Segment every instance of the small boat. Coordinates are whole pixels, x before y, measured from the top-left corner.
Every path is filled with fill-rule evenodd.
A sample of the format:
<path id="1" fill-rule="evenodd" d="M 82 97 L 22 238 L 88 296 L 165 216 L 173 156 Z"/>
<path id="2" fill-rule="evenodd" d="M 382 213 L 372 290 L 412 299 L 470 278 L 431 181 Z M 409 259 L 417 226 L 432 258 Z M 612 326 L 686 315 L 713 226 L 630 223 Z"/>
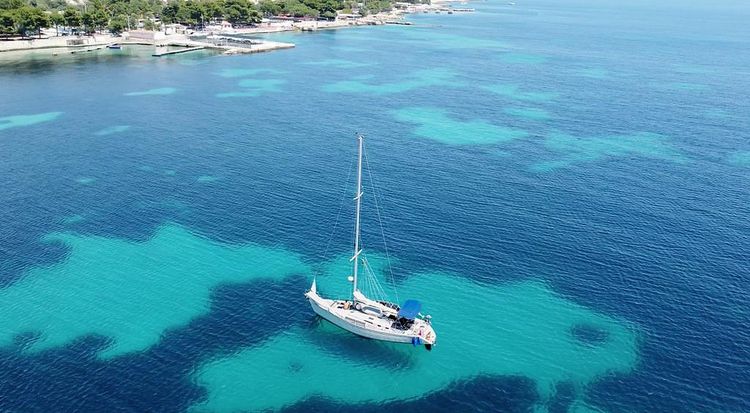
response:
<path id="1" fill-rule="evenodd" d="M 119 44 L 109 44 L 111 45 L 107 45 L 108 50 L 109 49 L 113 49 L 118 50 L 122 49 L 122 46 Z"/>
<path id="2" fill-rule="evenodd" d="M 427 350 L 431 350 L 436 341 L 436 334 L 432 326 L 431 317 L 420 313 L 421 303 L 415 300 L 406 300 L 402 306 L 388 301 L 368 298 L 358 287 L 359 268 L 361 260 L 363 266 L 368 265 L 361 247 L 360 225 L 362 190 L 362 165 L 364 136 L 358 135 L 357 191 L 355 198 L 355 224 L 354 253 L 352 257 L 352 275 L 347 278 L 352 284 L 351 298 L 343 299 L 322 298 L 318 293 L 315 278 L 305 295 L 315 313 L 326 320 L 343 329 L 366 338 L 390 342 L 424 345 Z M 373 275 L 369 268 L 365 267 L 365 276 Z"/>

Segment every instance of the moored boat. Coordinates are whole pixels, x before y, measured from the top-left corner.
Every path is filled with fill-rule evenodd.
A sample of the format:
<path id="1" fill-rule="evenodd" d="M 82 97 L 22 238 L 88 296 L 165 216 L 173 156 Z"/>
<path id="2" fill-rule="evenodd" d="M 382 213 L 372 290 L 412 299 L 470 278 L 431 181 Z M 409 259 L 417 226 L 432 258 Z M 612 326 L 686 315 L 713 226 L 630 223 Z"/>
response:
<path id="1" fill-rule="evenodd" d="M 358 287 L 360 261 L 366 265 L 361 245 L 360 230 L 362 187 L 363 135 L 358 135 L 357 193 L 354 199 L 356 204 L 355 221 L 354 254 L 352 258 L 352 275 L 347 278 L 352 284 L 351 297 L 344 299 L 334 299 L 321 297 L 318 293 L 316 280 L 314 279 L 310 288 L 305 294 L 314 312 L 318 315 L 337 326 L 360 336 L 372 339 L 400 343 L 410 343 L 414 345 L 425 345 L 426 350 L 431 350 L 436 341 L 436 335 L 429 315 L 424 316 L 420 313 L 421 303 L 415 300 L 408 300 L 401 306 L 385 300 L 378 300 L 367 297 Z"/>

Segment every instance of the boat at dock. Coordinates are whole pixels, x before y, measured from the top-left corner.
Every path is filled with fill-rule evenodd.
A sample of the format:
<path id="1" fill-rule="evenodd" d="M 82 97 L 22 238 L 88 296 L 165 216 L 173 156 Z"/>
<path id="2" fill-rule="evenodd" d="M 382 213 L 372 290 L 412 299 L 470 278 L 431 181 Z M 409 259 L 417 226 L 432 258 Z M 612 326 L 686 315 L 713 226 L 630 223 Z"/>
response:
<path id="1" fill-rule="evenodd" d="M 357 184 L 355 200 L 355 222 L 354 253 L 350 260 L 352 264 L 352 275 L 347 278 L 352 284 L 351 297 L 344 299 L 323 298 L 318 294 L 316 278 L 312 283 L 310 288 L 305 294 L 314 312 L 321 317 L 343 329 L 363 337 L 382 341 L 420 345 L 424 344 L 427 350 L 431 350 L 436 341 L 436 334 L 432 326 L 431 317 L 420 313 L 421 305 L 417 300 L 406 300 L 402 306 L 382 299 L 375 299 L 368 297 L 360 290 L 358 282 L 361 275 L 367 277 L 366 285 L 374 285 L 376 291 L 383 292 L 363 252 L 361 241 L 360 228 L 362 189 L 362 165 L 364 146 L 364 136 L 358 135 L 358 151 Z M 360 275 L 360 262 L 364 272 Z"/>
<path id="2" fill-rule="evenodd" d="M 122 49 L 122 45 L 118 44 L 110 44 L 106 46 L 109 49 L 118 50 Z"/>

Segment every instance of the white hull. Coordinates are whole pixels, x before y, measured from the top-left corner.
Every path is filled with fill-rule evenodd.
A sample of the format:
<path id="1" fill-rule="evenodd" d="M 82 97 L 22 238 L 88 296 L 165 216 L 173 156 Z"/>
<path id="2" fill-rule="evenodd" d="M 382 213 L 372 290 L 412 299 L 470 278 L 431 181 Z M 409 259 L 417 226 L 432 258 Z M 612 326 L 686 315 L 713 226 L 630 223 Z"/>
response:
<path id="1" fill-rule="evenodd" d="M 393 328 L 393 320 L 388 318 L 386 313 L 380 316 L 363 312 L 353 308 L 341 308 L 345 301 L 326 299 L 319 296 L 316 291 L 311 290 L 306 295 L 315 313 L 339 327 L 355 334 L 372 339 L 400 343 L 413 343 L 417 338 L 421 343 L 433 345 L 436 340 L 436 335 L 431 325 L 421 319 L 415 320 L 413 325 L 408 330 Z"/>

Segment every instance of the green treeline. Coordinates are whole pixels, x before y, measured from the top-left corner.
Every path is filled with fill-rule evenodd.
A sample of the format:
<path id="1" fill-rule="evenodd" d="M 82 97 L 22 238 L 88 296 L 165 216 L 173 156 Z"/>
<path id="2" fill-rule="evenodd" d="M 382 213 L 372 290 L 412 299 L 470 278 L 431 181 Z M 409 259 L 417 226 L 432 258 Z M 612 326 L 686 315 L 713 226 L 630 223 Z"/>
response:
<path id="1" fill-rule="evenodd" d="M 82 9 L 66 5 L 65 1 L 53 0 L 0 0 L 0 35 L 20 35 L 35 34 L 40 35 L 42 28 L 54 27 L 58 29 L 66 28 L 81 32 L 92 32 L 106 29 L 116 15 L 117 8 L 112 6 L 117 2 L 104 3 L 100 0 L 92 0 Z"/>
<path id="2" fill-rule="evenodd" d="M 59 33 L 91 33 L 104 30 L 117 34 L 130 28 L 159 29 L 159 23 L 178 23 L 193 27 L 203 26 L 215 21 L 227 20 L 234 25 L 250 25 L 259 23 L 264 16 L 281 16 L 335 19 L 338 11 L 352 12 L 357 11 L 362 15 L 391 10 L 393 0 L 261 0 L 256 3 L 249 0 L 170 0 L 166 5 L 160 0 L 88 0 L 83 7 L 73 7 L 64 0 L 0 0 L 0 36 L 41 34 L 41 28 L 56 28 Z M 406 0 L 412 2 L 428 2 L 428 0 Z"/>
<path id="3" fill-rule="evenodd" d="M 0 0 L 0 35 L 7 35 L 19 33 L 22 34 L 27 32 L 39 34 L 42 28 L 50 27 L 52 23 L 49 15 L 42 9 L 31 5 L 21 0 Z"/>

